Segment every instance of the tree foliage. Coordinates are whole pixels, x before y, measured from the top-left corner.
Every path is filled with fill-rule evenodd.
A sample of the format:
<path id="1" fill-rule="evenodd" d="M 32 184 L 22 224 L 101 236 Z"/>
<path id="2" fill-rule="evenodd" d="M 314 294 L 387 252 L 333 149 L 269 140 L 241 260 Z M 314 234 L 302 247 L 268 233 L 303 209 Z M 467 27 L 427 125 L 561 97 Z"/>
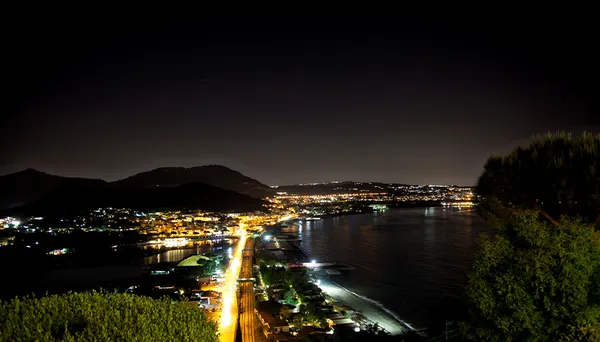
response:
<path id="1" fill-rule="evenodd" d="M 463 332 L 473 340 L 498 341 L 600 341 L 600 233 L 590 228 L 589 224 L 563 217 L 558 227 L 538 218 L 537 212 L 521 212 L 503 226 L 493 238 L 482 236 L 481 249 L 476 259 L 466 292 L 470 305 L 472 321 L 462 325 Z"/>
<path id="2" fill-rule="evenodd" d="M 289 289 L 285 290 L 285 293 L 283 297 L 283 301 L 287 304 L 291 305 L 295 305 L 298 304 L 298 301 L 296 293 L 292 286 L 287 288 Z"/>
<path id="3" fill-rule="evenodd" d="M 484 166 L 484 170 L 477 183 L 476 190 L 484 216 L 490 221 L 499 225 L 506 221 L 514 209 L 537 209 L 551 218 L 557 219 L 564 215 L 571 217 L 580 217 L 585 221 L 597 224 L 600 217 L 600 134 L 584 134 L 576 137 L 563 133 L 535 137 L 531 146 L 524 148 L 518 147 L 505 157 L 491 157 Z"/>
<path id="4" fill-rule="evenodd" d="M 201 310 L 172 302 L 166 299 L 156 300 L 145 297 L 128 294 L 91 293 L 70 293 L 62 295 L 54 295 L 38 298 L 15 298 L 10 301 L 0 302 L 0 341 L 193 341 L 217 341 L 217 329 L 215 324 L 209 320 Z"/>

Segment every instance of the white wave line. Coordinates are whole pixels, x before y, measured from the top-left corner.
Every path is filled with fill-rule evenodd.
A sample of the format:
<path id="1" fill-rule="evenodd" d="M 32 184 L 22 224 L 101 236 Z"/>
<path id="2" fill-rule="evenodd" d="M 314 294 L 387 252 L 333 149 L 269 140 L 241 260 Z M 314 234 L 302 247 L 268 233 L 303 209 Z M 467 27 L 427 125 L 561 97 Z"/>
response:
<path id="1" fill-rule="evenodd" d="M 351 294 L 356 296 L 362 299 L 370 302 L 374 304 L 383 310 L 390 315 L 395 319 L 402 324 L 406 326 L 410 329 L 414 331 L 416 331 L 416 330 L 413 326 L 406 322 L 401 319 L 398 315 L 387 308 L 380 302 L 359 294 L 348 289 L 331 280 L 328 280 L 331 282 L 335 284 L 339 287 Z"/>

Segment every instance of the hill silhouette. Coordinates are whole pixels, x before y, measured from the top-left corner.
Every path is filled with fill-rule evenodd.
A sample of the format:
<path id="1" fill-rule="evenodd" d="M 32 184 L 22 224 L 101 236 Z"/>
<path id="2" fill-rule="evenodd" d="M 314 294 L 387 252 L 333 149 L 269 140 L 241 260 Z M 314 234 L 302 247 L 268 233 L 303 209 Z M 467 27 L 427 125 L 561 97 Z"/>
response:
<path id="1" fill-rule="evenodd" d="M 144 211 L 159 210 L 200 209 L 210 211 L 252 211 L 261 209 L 265 202 L 252 197 L 201 183 L 191 183 L 175 187 L 159 187 L 142 189 L 124 188 L 118 188 L 107 186 L 83 189 L 69 188 L 61 188 L 34 202 L 15 208 L 4 210 L 4 213 L 18 216 L 41 215 L 62 215 L 73 214 L 85 210 L 102 207 L 132 208 Z"/>
<path id="2" fill-rule="evenodd" d="M 140 188 L 171 187 L 198 182 L 233 191 L 253 197 L 258 198 L 263 198 L 273 193 L 270 187 L 256 180 L 244 175 L 239 172 L 220 165 L 207 165 L 205 166 L 193 167 L 189 168 L 181 167 L 170 167 L 160 168 L 145 172 L 140 173 L 118 181 L 110 183 L 111 185 L 122 188 Z"/>
<path id="3" fill-rule="evenodd" d="M 32 169 L 29 169 L 0 177 L 0 210 L 13 209 L 12 212 L 26 211 L 30 212 L 34 209 L 47 212 L 44 207 L 60 210 L 73 210 L 91 205 L 99 205 L 124 206 L 145 209 L 157 207 L 179 207 L 187 205 L 207 210 L 239 210 L 260 207 L 262 201 L 255 201 L 272 193 L 272 189 L 256 180 L 223 166 L 217 164 L 190 168 L 177 167 L 161 168 L 137 174 L 115 182 L 108 182 L 98 179 L 75 178 L 52 175 Z M 159 199 L 154 196 L 164 196 Z"/>
<path id="4" fill-rule="evenodd" d="M 38 200 L 47 195 L 59 189 L 77 189 L 81 190 L 101 188 L 109 185 L 106 181 L 98 179 L 75 178 L 58 176 L 52 175 L 32 169 L 25 170 L 0 177 L 0 209 L 13 208 Z"/>

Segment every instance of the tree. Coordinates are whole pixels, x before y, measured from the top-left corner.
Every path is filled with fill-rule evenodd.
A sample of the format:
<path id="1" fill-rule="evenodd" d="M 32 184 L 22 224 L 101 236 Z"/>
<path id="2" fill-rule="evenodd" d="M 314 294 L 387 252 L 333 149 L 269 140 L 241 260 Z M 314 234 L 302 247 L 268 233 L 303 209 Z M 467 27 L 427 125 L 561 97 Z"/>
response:
<path id="1" fill-rule="evenodd" d="M 476 186 L 476 192 L 483 216 L 498 226 L 510 219 L 511 214 L 514 210 L 531 209 L 537 210 L 550 222 L 557 225 L 560 216 L 578 217 L 597 226 L 600 222 L 600 134 L 584 134 L 576 137 L 563 133 L 535 137 L 532 144 L 525 148 L 518 147 L 505 157 L 491 157 L 486 163 Z"/>
<path id="2" fill-rule="evenodd" d="M 294 315 L 293 314 L 292 322 L 294 326 L 298 328 L 302 328 L 306 320 L 305 315 L 302 313 L 298 313 Z"/>
<path id="3" fill-rule="evenodd" d="M 512 219 L 502 227 L 494 237 L 482 236 L 481 250 L 476 258 L 466 291 L 470 303 L 471 321 L 460 325 L 466 336 L 474 340 L 499 341 L 600 341 L 600 232 L 594 230 L 580 220 L 563 217 L 557 227 L 540 219 L 537 212 L 528 211 L 514 214 Z"/>
<path id="4" fill-rule="evenodd" d="M 217 329 L 214 323 L 208 320 L 203 311 L 164 299 L 160 300 L 129 294 L 113 294 L 94 292 L 87 293 L 72 293 L 35 298 L 15 298 L 10 301 L 0 301 L 0 341 L 154 341 L 217 341 Z"/>
<path id="5" fill-rule="evenodd" d="M 279 315 L 285 320 L 288 321 L 293 317 L 294 313 L 294 308 L 286 305 L 280 309 Z"/>
<path id="6" fill-rule="evenodd" d="M 283 300 L 286 304 L 296 305 L 298 302 L 296 295 L 296 293 L 293 287 L 288 287 L 288 288 L 285 292 Z"/>

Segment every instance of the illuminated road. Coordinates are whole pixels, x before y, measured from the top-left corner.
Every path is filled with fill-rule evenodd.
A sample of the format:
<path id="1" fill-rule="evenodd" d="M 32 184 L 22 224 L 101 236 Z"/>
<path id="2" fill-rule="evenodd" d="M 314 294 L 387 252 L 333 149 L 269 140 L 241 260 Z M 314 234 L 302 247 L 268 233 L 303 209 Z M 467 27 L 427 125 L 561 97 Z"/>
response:
<path id="1" fill-rule="evenodd" d="M 219 323 L 219 340 L 223 342 L 233 342 L 236 334 L 238 313 L 237 296 L 236 292 L 238 275 L 240 274 L 240 270 L 243 252 L 246 244 L 246 234 L 245 230 L 240 228 L 240 238 L 235 250 L 226 274 L 226 279 L 223 285 L 222 296 L 222 312 Z"/>
<path id="2" fill-rule="evenodd" d="M 244 342 L 248 342 L 255 341 L 255 335 L 256 331 L 255 322 L 254 291 L 254 284 L 252 280 L 240 281 L 240 325 L 242 340 Z M 253 249 L 253 239 L 248 239 L 243 254 L 242 265 L 240 275 L 240 279 L 249 279 L 253 277 L 252 267 Z"/>

